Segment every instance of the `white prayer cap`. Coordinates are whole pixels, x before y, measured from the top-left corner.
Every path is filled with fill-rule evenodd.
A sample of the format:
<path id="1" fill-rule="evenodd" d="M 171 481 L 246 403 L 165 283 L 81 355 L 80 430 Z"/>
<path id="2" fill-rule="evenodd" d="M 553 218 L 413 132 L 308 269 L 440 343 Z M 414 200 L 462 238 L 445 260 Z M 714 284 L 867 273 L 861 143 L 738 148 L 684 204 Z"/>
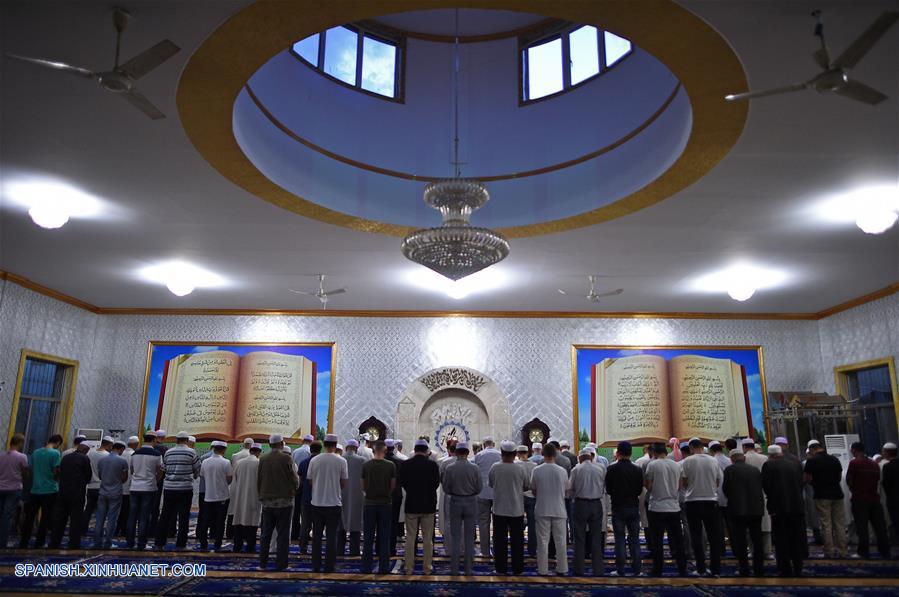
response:
<path id="1" fill-rule="evenodd" d="M 790 443 L 789 442 L 787 438 L 782 436 L 779 436 L 775 438 L 774 443 L 780 445 L 787 445 Z"/>
<path id="2" fill-rule="evenodd" d="M 136 436 L 130 436 L 127 441 L 128 444 L 135 443 L 139 443 L 139 438 Z"/>
<path id="3" fill-rule="evenodd" d="M 120 439 L 116 439 L 115 441 L 114 439 L 113 446 L 115 447 L 117 446 L 126 447 L 126 442 Z"/>
<path id="4" fill-rule="evenodd" d="M 594 454 L 590 450 L 585 447 L 584 449 L 580 450 L 579 455 L 580 456 L 590 456 Z"/>
<path id="5" fill-rule="evenodd" d="M 701 442 L 700 438 L 696 437 L 694 437 L 689 440 L 689 443 L 697 442 Z"/>
<path id="6" fill-rule="evenodd" d="M 248 447 L 252 445 L 254 442 L 254 440 L 250 437 L 244 439 L 243 444 Z"/>
<path id="7" fill-rule="evenodd" d="M 591 454 L 596 455 L 596 448 L 592 446 L 587 446 L 585 449 L 589 451 Z"/>
<path id="8" fill-rule="evenodd" d="M 547 441 L 547 443 L 558 442 L 558 439 L 554 437 L 550 437 Z"/>
<path id="9" fill-rule="evenodd" d="M 197 440 L 195 436 L 189 436 L 188 441 L 194 443 L 196 443 Z"/>
<path id="10" fill-rule="evenodd" d="M 713 440 L 709 442 L 708 447 L 710 448 L 721 445 L 719 441 L 717 440 Z"/>
<path id="11" fill-rule="evenodd" d="M 369 433 L 365 433 L 362 435 L 362 439 L 365 441 L 371 441 L 371 436 Z"/>
<path id="12" fill-rule="evenodd" d="M 157 429 L 156 432 L 157 437 L 161 438 L 166 436 L 166 430 L 162 429 Z"/>
<path id="13" fill-rule="evenodd" d="M 807 444 L 807 448 L 810 448 L 815 445 L 820 445 L 820 443 L 819 441 L 815 439 L 811 439 Z"/>
<path id="14" fill-rule="evenodd" d="M 262 448 L 261 444 L 257 443 L 253 443 L 250 447 L 249 449 L 252 451 L 255 450 L 260 451 L 263 449 Z"/>
<path id="15" fill-rule="evenodd" d="M 344 447 L 342 444 L 338 443 L 336 446 L 336 450 L 341 451 L 345 450 L 344 449 Z"/>
<path id="16" fill-rule="evenodd" d="M 494 440 L 493 436 L 488 436 L 490 435 L 483 437 L 483 442 L 485 443 L 490 442 L 494 442 Z"/>
<path id="17" fill-rule="evenodd" d="M 591 448 L 596 448 L 597 446 L 598 445 L 594 442 L 590 442 L 586 444 L 586 447 Z"/>
<path id="18" fill-rule="evenodd" d="M 359 444 L 357 440 L 353 439 L 351 439 L 347 441 L 346 446 L 348 448 L 358 448 Z"/>
<path id="19" fill-rule="evenodd" d="M 283 436 L 279 434 L 274 434 L 270 436 L 269 440 L 269 444 L 271 445 L 283 442 Z"/>
<path id="20" fill-rule="evenodd" d="M 291 454 L 292 452 L 291 448 L 286 444 L 284 444 L 283 448 L 282 446 L 282 451 L 288 454 Z"/>
<path id="21" fill-rule="evenodd" d="M 115 441 L 112 437 L 107 435 L 102 438 L 102 442 L 105 443 L 112 443 Z"/>
<path id="22" fill-rule="evenodd" d="M 388 448 L 394 448 L 395 446 L 395 440 L 391 438 L 389 438 L 385 440 L 385 446 Z"/>
<path id="23" fill-rule="evenodd" d="M 560 447 L 570 447 L 571 444 L 567 441 L 569 440 L 562 440 L 560 443 Z"/>
<path id="24" fill-rule="evenodd" d="M 754 440 L 751 438 L 745 438 L 741 440 L 741 445 L 746 446 L 751 446 L 755 444 Z"/>
<path id="25" fill-rule="evenodd" d="M 897 450 L 897 444 L 892 442 L 888 442 L 884 444 L 882 449 L 885 450 Z"/>
<path id="26" fill-rule="evenodd" d="M 189 439 L 190 436 L 188 432 L 184 431 L 177 432 L 176 439 Z"/>
<path id="27" fill-rule="evenodd" d="M 336 444 L 339 440 L 337 435 L 335 434 L 327 434 L 326 436 L 325 434 L 324 442 L 329 443 L 334 443 Z"/>
<path id="28" fill-rule="evenodd" d="M 461 442 L 457 443 L 456 447 L 456 451 L 469 451 L 469 446 L 468 442 Z"/>
<path id="29" fill-rule="evenodd" d="M 82 434 L 78 434 L 74 436 L 73 441 L 75 441 L 77 442 L 86 440 L 88 438 L 84 435 Z"/>
<path id="30" fill-rule="evenodd" d="M 730 451 L 729 456 L 732 456 L 736 454 L 743 455 L 743 453 L 741 449 L 739 448 L 735 448 L 731 450 Z"/>
<path id="31" fill-rule="evenodd" d="M 537 450 L 542 450 L 542 443 L 538 442 L 533 442 L 532 445 L 532 449 Z"/>
<path id="32" fill-rule="evenodd" d="M 227 443 L 223 441 L 218 440 L 214 440 L 216 441 L 211 442 L 211 447 L 215 448 L 218 447 L 223 447 L 227 448 Z"/>
<path id="33" fill-rule="evenodd" d="M 768 445 L 768 454 L 771 455 L 775 455 L 782 454 L 782 450 L 781 446 L 777 445 L 778 444 Z"/>
<path id="34" fill-rule="evenodd" d="M 314 436 L 310 434 L 306 434 L 303 438 L 304 441 L 314 441 Z"/>
<path id="35" fill-rule="evenodd" d="M 501 442 L 500 447 L 501 452 L 512 453 L 516 453 L 516 445 L 511 441 L 505 440 Z"/>
<path id="36" fill-rule="evenodd" d="M 518 445 L 516 449 L 517 452 L 527 452 L 529 451 L 527 446 L 525 445 Z"/>
<path id="37" fill-rule="evenodd" d="M 429 447 L 427 440 L 423 439 L 417 439 L 414 445 L 416 447 Z"/>

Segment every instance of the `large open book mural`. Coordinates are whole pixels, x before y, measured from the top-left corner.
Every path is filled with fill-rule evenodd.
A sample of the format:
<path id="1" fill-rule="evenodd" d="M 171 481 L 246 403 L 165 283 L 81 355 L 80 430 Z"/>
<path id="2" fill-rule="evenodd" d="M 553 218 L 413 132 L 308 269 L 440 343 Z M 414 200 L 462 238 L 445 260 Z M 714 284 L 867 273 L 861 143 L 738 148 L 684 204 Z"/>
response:
<path id="1" fill-rule="evenodd" d="M 263 438 L 277 432 L 287 438 L 299 438 L 308 433 L 321 437 L 332 425 L 334 343 L 302 343 L 250 344 L 227 343 L 203 344 L 150 342 L 148 354 L 147 373 L 141 418 L 141 429 L 162 428 L 172 435 L 184 429 L 201 440 L 221 439 L 235 441 L 246 437 Z"/>
<path id="2" fill-rule="evenodd" d="M 603 446 L 611 446 L 622 440 L 635 442 L 666 441 L 671 437 L 713 439 L 753 436 L 764 442 L 764 381 L 761 347 L 684 347 L 589 346 L 577 345 L 572 347 L 572 370 L 575 414 L 575 431 L 580 443 L 594 441 Z"/>

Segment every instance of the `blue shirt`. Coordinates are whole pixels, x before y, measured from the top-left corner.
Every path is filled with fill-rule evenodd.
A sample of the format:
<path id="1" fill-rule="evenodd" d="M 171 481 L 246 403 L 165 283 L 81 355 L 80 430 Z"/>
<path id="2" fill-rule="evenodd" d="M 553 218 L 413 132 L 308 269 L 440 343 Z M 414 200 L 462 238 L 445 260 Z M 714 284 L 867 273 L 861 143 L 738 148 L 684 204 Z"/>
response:
<path id="1" fill-rule="evenodd" d="M 41 495 L 58 493 L 59 489 L 58 483 L 54 476 L 54 469 L 60 465 L 61 457 L 60 452 L 53 448 L 43 447 L 33 452 L 31 456 L 32 482 L 31 494 Z"/>
<path id="2" fill-rule="evenodd" d="M 308 472 L 309 466 L 314 456 L 304 460 L 300 465 L 298 473 L 301 479 L 302 491 L 302 504 L 311 505 L 312 495 L 312 486 L 308 479 Z"/>
<path id="3" fill-rule="evenodd" d="M 98 474 L 100 481 L 99 495 L 106 497 L 118 497 L 122 496 L 123 481 L 121 474 L 123 471 L 128 472 L 128 462 L 124 457 L 110 451 L 109 455 L 101 459 L 97 464 Z"/>

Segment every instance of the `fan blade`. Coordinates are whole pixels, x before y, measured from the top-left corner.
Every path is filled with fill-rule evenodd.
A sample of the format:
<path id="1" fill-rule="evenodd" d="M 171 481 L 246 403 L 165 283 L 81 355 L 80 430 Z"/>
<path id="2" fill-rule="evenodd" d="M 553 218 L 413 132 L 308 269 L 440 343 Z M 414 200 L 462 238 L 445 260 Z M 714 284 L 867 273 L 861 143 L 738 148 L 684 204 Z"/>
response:
<path id="1" fill-rule="evenodd" d="M 558 293 L 562 295 L 567 295 L 567 292 L 565 290 L 561 289 L 557 289 Z"/>
<path id="2" fill-rule="evenodd" d="M 139 79 L 144 76 L 180 51 L 180 48 L 168 39 L 160 42 L 129 60 L 119 67 L 119 69 L 134 79 Z"/>
<path id="3" fill-rule="evenodd" d="M 316 296 L 316 294 L 314 293 L 298 290 L 292 289 L 288 289 L 290 292 L 303 295 L 312 296 Z"/>
<path id="4" fill-rule="evenodd" d="M 347 292 L 348 288 L 341 288 L 335 290 L 329 291 L 324 293 L 325 296 L 328 297 L 335 295 L 342 294 Z"/>
<path id="5" fill-rule="evenodd" d="M 7 57 L 60 71 L 86 78 L 92 78 L 96 75 L 92 71 L 79 67 L 73 66 L 65 63 L 30 57 L 6 53 Z"/>
<path id="6" fill-rule="evenodd" d="M 619 295 L 623 293 L 623 289 L 615 289 L 617 290 L 597 294 L 596 297 L 598 298 L 610 296 L 614 296 Z"/>
<path id="7" fill-rule="evenodd" d="M 823 70 L 827 70 L 830 68 L 828 51 L 824 48 L 821 48 L 813 53 L 813 57 L 818 66 Z"/>
<path id="8" fill-rule="evenodd" d="M 881 14 L 834 62 L 834 68 L 840 68 L 851 69 L 863 58 L 886 32 L 899 18 L 899 12 L 894 12 L 888 11 Z"/>
<path id="9" fill-rule="evenodd" d="M 807 83 L 799 83 L 793 85 L 769 89 L 768 90 L 748 92 L 737 94 L 733 94 L 725 96 L 725 101 L 739 101 L 780 94 L 789 93 L 802 90 L 807 87 Z"/>
<path id="10" fill-rule="evenodd" d="M 165 115 L 157 108 L 144 96 L 134 89 L 128 92 L 117 94 L 153 120 L 165 118 Z"/>
<path id="11" fill-rule="evenodd" d="M 848 98 L 862 102 L 871 105 L 875 105 L 885 100 L 888 96 L 875 89 L 864 84 L 850 79 L 844 86 L 833 91 Z"/>

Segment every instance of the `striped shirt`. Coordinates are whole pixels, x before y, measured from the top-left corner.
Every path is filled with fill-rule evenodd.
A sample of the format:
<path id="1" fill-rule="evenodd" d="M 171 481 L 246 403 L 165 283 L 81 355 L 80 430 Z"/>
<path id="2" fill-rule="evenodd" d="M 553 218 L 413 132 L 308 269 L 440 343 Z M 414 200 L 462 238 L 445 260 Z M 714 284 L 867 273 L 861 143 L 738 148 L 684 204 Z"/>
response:
<path id="1" fill-rule="evenodd" d="M 162 467 L 165 474 L 163 490 L 192 490 L 194 478 L 200 467 L 199 460 L 194 450 L 185 445 L 179 444 L 167 450 L 162 459 Z"/>

